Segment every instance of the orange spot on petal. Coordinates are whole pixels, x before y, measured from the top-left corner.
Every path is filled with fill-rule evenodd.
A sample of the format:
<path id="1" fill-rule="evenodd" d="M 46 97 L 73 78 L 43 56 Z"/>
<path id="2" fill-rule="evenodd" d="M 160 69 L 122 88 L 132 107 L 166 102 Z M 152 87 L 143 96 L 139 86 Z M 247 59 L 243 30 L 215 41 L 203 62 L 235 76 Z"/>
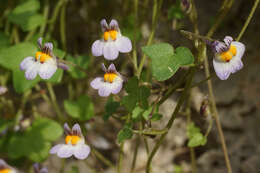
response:
<path id="1" fill-rule="evenodd" d="M 104 81 L 107 82 L 113 83 L 112 82 L 114 81 L 117 76 L 117 74 L 113 73 L 105 73 L 104 77 Z"/>

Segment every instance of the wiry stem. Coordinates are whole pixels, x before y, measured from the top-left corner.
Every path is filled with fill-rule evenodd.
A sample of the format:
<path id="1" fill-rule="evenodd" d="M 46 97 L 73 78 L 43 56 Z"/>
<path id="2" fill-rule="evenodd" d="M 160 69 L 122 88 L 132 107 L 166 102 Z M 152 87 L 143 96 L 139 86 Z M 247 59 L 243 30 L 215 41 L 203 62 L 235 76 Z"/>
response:
<path id="1" fill-rule="evenodd" d="M 252 18 L 257 7 L 259 3 L 259 0 L 255 0 L 255 2 L 253 6 L 247 19 L 240 33 L 239 32 L 239 36 L 235 39 L 238 41 L 240 40 L 248 26 L 248 25 Z"/>
<path id="2" fill-rule="evenodd" d="M 176 107 L 173 112 L 171 118 L 168 122 L 166 126 L 167 132 L 162 135 L 161 136 L 159 140 L 156 144 L 149 156 L 148 161 L 146 167 L 146 173 L 149 173 L 150 171 L 151 163 L 154 156 L 158 150 L 164 139 L 168 133 L 169 129 L 171 128 L 176 117 L 182 105 L 186 99 L 187 98 L 187 94 L 190 88 L 191 84 L 193 80 L 194 75 L 197 70 L 198 69 L 194 67 L 189 70 L 189 76 L 186 83 L 185 88 L 176 106 Z"/>

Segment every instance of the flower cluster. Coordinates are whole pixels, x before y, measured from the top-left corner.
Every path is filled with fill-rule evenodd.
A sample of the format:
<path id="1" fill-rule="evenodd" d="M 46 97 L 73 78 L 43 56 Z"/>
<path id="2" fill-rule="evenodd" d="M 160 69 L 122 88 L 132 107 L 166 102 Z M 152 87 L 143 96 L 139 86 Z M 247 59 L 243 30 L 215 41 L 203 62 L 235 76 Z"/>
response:
<path id="1" fill-rule="evenodd" d="M 101 22 L 101 27 L 103 32 L 103 36 L 101 40 L 96 40 L 92 45 L 92 52 L 93 56 L 100 56 L 104 55 L 104 58 L 108 60 L 114 60 L 118 57 L 119 53 L 119 52 L 124 53 L 130 52 L 132 49 L 132 45 L 130 39 L 122 35 L 117 21 L 113 19 L 111 21 L 109 25 L 107 23 L 105 19 L 104 18 Z M 118 94 L 122 88 L 123 84 L 123 77 L 118 73 L 114 64 L 110 64 L 110 65 L 107 70 L 104 64 L 102 64 L 102 68 L 104 72 L 105 72 L 104 77 L 98 77 L 94 79 L 91 83 L 92 88 L 97 89 L 100 96 L 105 97 L 109 96 L 111 93 L 114 94 Z"/>
<path id="2" fill-rule="evenodd" d="M 85 140 L 83 135 L 82 134 L 79 124 L 75 124 L 71 130 L 67 123 L 65 123 L 64 126 L 65 136 L 66 134 L 65 140 L 65 144 L 58 144 L 56 145 L 50 150 L 50 154 L 57 154 L 58 157 L 63 158 L 68 158 L 74 155 L 77 159 L 82 159 L 80 160 L 87 158 L 91 150 L 89 146 L 85 144 Z"/>

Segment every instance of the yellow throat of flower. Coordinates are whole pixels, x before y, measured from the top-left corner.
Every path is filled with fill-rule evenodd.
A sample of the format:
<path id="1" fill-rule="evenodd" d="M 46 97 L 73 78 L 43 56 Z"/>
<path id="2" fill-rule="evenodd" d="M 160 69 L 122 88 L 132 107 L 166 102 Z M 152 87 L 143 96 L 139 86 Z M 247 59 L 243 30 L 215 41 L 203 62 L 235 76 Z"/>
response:
<path id="1" fill-rule="evenodd" d="M 0 170 L 0 173 L 11 173 L 11 169 L 6 169 L 8 168 Z"/>
<path id="2" fill-rule="evenodd" d="M 221 60 L 225 61 L 223 62 L 229 62 L 235 55 L 236 57 L 237 51 L 237 50 L 235 46 L 231 45 L 228 51 L 224 52 L 220 54 Z"/>
<path id="3" fill-rule="evenodd" d="M 67 144 L 71 143 L 72 145 L 76 145 L 80 140 L 81 138 L 78 136 L 72 136 L 68 135 L 67 137 L 66 135 L 65 142 Z"/>
<path id="4" fill-rule="evenodd" d="M 113 83 L 112 82 L 114 81 L 117 76 L 117 74 L 113 73 L 105 73 L 104 77 L 104 81 L 107 82 Z"/>
<path id="5" fill-rule="evenodd" d="M 51 56 L 45 53 L 39 51 L 37 52 L 36 53 L 35 57 L 37 61 L 40 59 L 40 62 L 43 63 L 46 61 L 51 58 Z"/>
<path id="6" fill-rule="evenodd" d="M 117 36 L 117 33 L 119 33 L 115 30 L 107 30 L 109 31 L 105 31 L 103 37 L 106 42 L 107 40 L 108 42 L 109 38 L 113 40 L 113 41 L 116 40 Z"/>

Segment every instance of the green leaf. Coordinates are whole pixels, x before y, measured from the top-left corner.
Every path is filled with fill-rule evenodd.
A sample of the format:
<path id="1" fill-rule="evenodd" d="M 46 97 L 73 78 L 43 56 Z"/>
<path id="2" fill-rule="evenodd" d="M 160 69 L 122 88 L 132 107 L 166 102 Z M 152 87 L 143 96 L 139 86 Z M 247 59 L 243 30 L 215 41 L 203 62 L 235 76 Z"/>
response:
<path id="1" fill-rule="evenodd" d="M 9 46 L 10 44 L 10 42 L 8 36 L 7 36 L 2 32 L 0 32 L 0 50 L 5 48 Z"/>
<path id="2" fill-rule="evenodd" d="M 67 55 L 67 60 L 79 66 L 84 69 L 87 69 L 89 65 L 90 61 L 90 57 L 88 56 L 82 56 L 72 57 L 70 54 L 68 57 Z M 71 76 L 76 79 L 80 79 L 86 77 L 86 73 L 83 72 L 77 68 L 70 65 L 70 67 L 69 71 L 68 71 Z"/>
<path id="3" fill-rule="evenodd" d="M 48 156 L 51 145 L 50 141 L 54 141 L 58 139 L 62 134 L 62 127 L 54 121 L 46 118 L 39 118 L 34 121 L 34 122 L 31 127 L 30 127 L 23 133 L 13 135 L 9 141 L 8 146 L 8 154 L 11 158 L 15 158 L 26 157 L 35 162 L 40 162 L 46 159 Z"/>
<path id="4" fill-rule="evenodd" d="M 174 55 L 178 62 L 180 66 L 182 66 L 189 65 L 194 63 L 194 57 L 190 50 L 188 48 L 184 47 L 178 47 L 177 49 L 176 47 L 175 53 Z"/>
<path id="5" fill-rule="evenodd" d="M 149 118 L 150 113 L 151 114 L 153 107 L 151 106 L 146 110 L 144 111 L 143 116 L 145 120 L 148 120 Z"/>
<path id="6" fill-rule="evenodd" d="M 124 96 L 121 101 L 122 105 L 124 105 L 129 112 L 133 112 L 132 111 L 135 107 L 137 103 L 138 99 L 139 98 L 132 96 L 134 95 L 126 95 L 128 96 Z"/>
<path id="7" fill-rule="evenodd" d="M 207 141 L 207 138 L 203 136 L 203 134 L 201 133 L 199 128 L 195 126 L 195 124 L 194 123 L 190 123 L 188 126 L 187 131 L 187 135 L 189 139 L 188 146 L 191 147 L 195 147 L 203 145 L 205 145 Z"/>
<path id="8" fill-rule="evenodd" d="M 170 44 L 166 43 L 159 43 L 153 45 L 147 46 L 142 48 L 142 50 L 146 55 L 152 59 L 152 73 L 155 78 L 159 81 L 163 81 L 168 79 L 174 75 L 179 68 L 179 67 L 192 64 L 194 60 L 193 56 L 189 49 L 184 47 L 179 47 L 177 48 L 175 54 L 173 48 Z"/>
<path id="9" fill-rule="evenodd" d="M 138 95 L 138 92 L 139 86 L 137 77 L 133 77 L 129 79 L 125 87 L 126 92 L 130 94 L 137 95 Z"/>
<path id="10" fill-rule="evenodd" d="M 207 141 L 206 137 L 204 137 L 201 133 L 197 133 L 189 140 L 188 145 L 190 147 L 195 147 L 203 145 L 205 145 Z"/>
<path id="11" fill-rule="evenodd" d="M 189 124 L 188 125 L 187 130 L 187 134 L 188 138 L 193 138 L 191 137 L 198 133 L 200 133 L 200 129 L 198 127 L 197 128 L 193 122 Z"/>
<path id="12" fill-rule="evenodd" d="M 150 89 L 144 86 L 140 86 L 142 87 L 139 87 L 139 94 L 138 92 L 139 96 L 139 100 L 140 104 L 143 108 L 148 108 L 149 104 L 148 106 L 149 102 L 148 104 L 148 98 L 150 95 Z"/>
<path id="13" fill-rule="evenodd" d="M 0 51 L 0 65 L 10 70 L 15 70 L 19 69 L 19 66 L 21 62 L 25 57 L 32 56 L 34 57 L 36 52 L 37 52 L 37 48 L 34 44 L 30 43 L 26 42 L 28 43 L 21 43 L 6 49 Z"/>
<path id="14" fill-rule="evenodd" d="M 24 31 L 28 31 L 32 30 L 41 25 L 45 22 L 45 21 L 44 17 L 40 14 L 35 13 L 39 10 L 40 6 L 40 2 L 37 0 L 30 0 L 18 5 L 13 11 L 12 10 L 8 16 L 8 20 L 13 23 L 19 25 Z"/>
<path id="15" fill-rule="evenodd" d="M 156 121 L 160 120 L 163 116 L 160 114 L 158 113 L 156 113 L 152 115 L 151 120 L 152 121 Z"/>
<path id="16" fill-rule="evenodd" d="M 138 119 L 143 111 L 144 111 L 141 107 L 137 106 L 136 106 L 132 112 L 132 118 L 134 119 Z"/>
<path id="17" fill-rule="evenodd" d="M 129 79 L 125 87 L 126 92 L 127 90 L 128 95 L 123 97 L 122 102 L 123 105 L 127 108 L 129 112 L 133 112 L 132 111 L 135 107 L 138 102 L 140 102 L 140 106 L 144 108 L 147 108 L 148 106 L 148 100 L 147 100 L 150 95 L 150 91 L 147 87 L 143 86 L 139 87 L 138 81 L 137 77 L 131 77 L 133 78 Z"/>
<path id="18" fill-rule="evenodd" d="M 112 114 L 115 113 L 120 105 L 120 103 L 118 102 L 113 101 L 113 97 L 109 97 L 109 98 L 105 106 L 105 110 L 106 112 L 103 117 L 103 118 L 106 122 Z"/>
<path id="19" fill-rule="evenodd" d="M 133 135 L 132 129 L 131 129 L 129 125 L 125 125 L 123 128 L 123 129 L 120 130 L 117 136 L 117 139 L 119 143 L 120 143 L 128 139 L 131 139 Z"/>
<path id="20" fill-rule="evenodd" d="M 61 137 L 63 133 L 63 129 L 60 124 L 59 124 L 55 121 L 45 118 L 37 118 L 33 123 L 31 128 L 33 128 L 30 130 L 37 131 L 38 131 L 40 135 L 41 135 L 44 140 L 50 141 L 54 141 Z"/>
<path id="21" fill-rule="evenodd" d="M 84 95 L 82 96 L 81 96 L 76 100 L 65 100 L 64 102 L 64 106 L 65 110 L 71 117 L 82 121 L 91 119 L 94 115 L 94 106 L 91 100 L 88 96 Z"/>
<path id="22" fill-rule="evenodd" d="M 184 14 L 181 8 L 179 7 L 181 6 L 172 5 L 170 9 L 168 11 L 168 19 L 172 20 L 173 19 L 183 19 L 184 18 Z"/>
<path id="23" fill-rule="evenodd" d="M 159 81 L 163 81 L 170 78 L 174 73 L 178 70 L 179 66 L 178 62 L 173 58 L 174 50 L 172 46 L 170 44 L 166 43 L 158 43 L 160 44 L 156 44 L 149 46 L 143 47 L 142 50 L 144 53 L 145 54 L 152 59 L 152 73 L 155 78 Z"/>

